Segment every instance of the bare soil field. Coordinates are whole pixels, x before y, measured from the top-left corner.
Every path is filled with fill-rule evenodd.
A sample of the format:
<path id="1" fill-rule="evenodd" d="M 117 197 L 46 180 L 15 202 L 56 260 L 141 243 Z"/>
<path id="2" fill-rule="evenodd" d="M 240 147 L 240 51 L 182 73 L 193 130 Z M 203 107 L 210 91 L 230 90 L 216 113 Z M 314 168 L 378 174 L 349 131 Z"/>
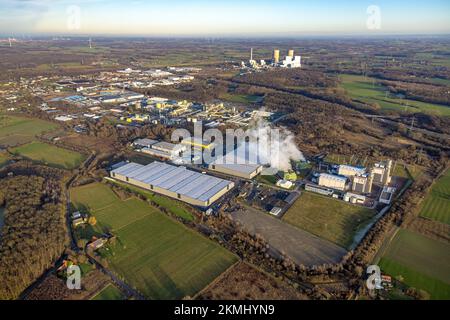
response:
<path id="1" fill-rule="evenodd" d="M 93 296 L 110 282 L 110 278 L 98 270 L 93 270 L 86 275 L 82 280 L 82 286 L 81 290 L 71 290 L 67 288 L 66 283 L 63 279 L 59 278 L 54 274 L 50 274 L 25 297 L 25 300 L 81 300 L 88 299 Z"/>
<path id="2" fill-rule="evenodd" d="M 240 262 L 226 272 L 214 283 L 199 295 L 196 299 L 203 300 L 290 300 L 304 300 L 308 298 L 302 295 L 293 288 L 286 284 L 266 274 L 243 262 Z"/>
<path id="3" fill-rule="evenodd" d="M 303 230 L 297 228 L 275 218 L 256 210 L 248 209 L 245 211 L 238 211 L 231 214 L 233 218 L 241 223 L 246 230 L 252 234 L 259 234 L 275 249 L 280 252 L 284 253 L 292 259 L 296 263 L 300 265 L 302 264 L 306 266 L 321 264 L 336 263 L 346 254 L 346 250 L 336 245 L 329 241 L 322 239 Z"/>

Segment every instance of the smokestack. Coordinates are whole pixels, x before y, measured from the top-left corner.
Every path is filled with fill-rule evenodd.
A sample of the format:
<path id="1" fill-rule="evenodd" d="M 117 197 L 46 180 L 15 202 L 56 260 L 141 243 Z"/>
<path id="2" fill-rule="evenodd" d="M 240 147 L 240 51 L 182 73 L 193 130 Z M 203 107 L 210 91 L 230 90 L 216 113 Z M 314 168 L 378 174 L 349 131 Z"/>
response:
<path id="1" fill-rule="evenodd" d="M 253 61 L 253 48 L 251 48 L 251 54 L 250 61 Z"/>

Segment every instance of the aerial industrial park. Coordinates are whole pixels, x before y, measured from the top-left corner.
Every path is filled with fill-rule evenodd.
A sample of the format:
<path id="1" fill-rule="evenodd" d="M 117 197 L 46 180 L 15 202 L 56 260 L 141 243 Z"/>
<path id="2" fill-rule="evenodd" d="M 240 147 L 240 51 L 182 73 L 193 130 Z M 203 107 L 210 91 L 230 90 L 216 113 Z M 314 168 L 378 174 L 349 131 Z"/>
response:
<path id="1" fill-rule="evenodd" d="M 450 106 L 450 40 L 448 36 L 338 37 L 297 37 L 288 32 L 283 37 L 274 28 L 272 36 L 250 36 L 257 26 L 250 16 L 259 11 L 258 19 L 273 27 L 257 6 L 246 11 L 246 25 L 236 25 L 242 37 L 223 36 L 179 37 L 113 36 L 106 27 L 110 20 L 96 12 L 105 29 L 97 33 L 73 32 L 0 35 L 0 249 L 0 300 L 93 300 L 148 300 L 151 307 L 160 300 L 167 300 L 173 320 L 181 316 L 212 316 L 221 301 L 229 302 L 229 314 L 262 317 L 274 305 L 276 318 L 283 319 L 277 300 L 320 300 L 381 301 L 450 300 L 449 256 L 450 212 L 449 174 Z M 221 19 L 214 19 L 214 27 L 200 17 L 184 19 L 196 12 L 200 15 L 211 5 L 202 3 L 201 9 L 190 8 L 179 18 L 180 3 L 163 12 L 168 16 L 164 24 L 156 13 L 134 21 L 132 26 L 164 27 L 168 33 L 182 20 L 187 31 L 193 20 L 212 33 L 224 23 Z M 286 17 L 273 24 L 288 24 L 287 12 L 298 5 L 291 3 L 270 11 L 274 16 L 283 10 Z M 81 24 L 90 19 L 89 8 L 97 6 L 96 2 L 81 3 Z M 135 2 L 117 13 L 124 21 L 141 3 Z M 33 1 L 34 11 L 53 8 L 54 3 Z M 237 18 L 241 9 L 230 9 Z M 39 24 L 43 31 L 51 25 Z M 77 14 L 76 6 L 67 10 Z"/>

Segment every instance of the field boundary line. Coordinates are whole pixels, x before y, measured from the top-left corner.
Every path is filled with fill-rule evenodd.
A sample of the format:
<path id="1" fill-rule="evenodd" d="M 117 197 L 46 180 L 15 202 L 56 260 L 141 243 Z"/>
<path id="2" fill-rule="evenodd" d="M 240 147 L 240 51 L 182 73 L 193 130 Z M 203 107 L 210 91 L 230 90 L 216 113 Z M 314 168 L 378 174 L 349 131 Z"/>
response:
<path id="1" fill-rule="evenodd" d="M 240 263 L 245 263 L 243 260 L 239 259 L 236 262 L 231 265 L 214 279 L 209 283 L 202 289 L 192 297 L 192 300 L 196 300 L 198 297 L 200 295 L 206 291 L 211 287 L 216 284 L 221 280 L 236 266 Z"/>
<path id="2" fill-rule="evenodd" d="M 131 222 L 130 222 L 116 230 L 115 230 L 116 232 L 121 230 L 126 227 L 134 223 L 144 219 L 145 218 L 151 215 L 151 213 L 149 213 L 144 216 L 136 219 Z"/>

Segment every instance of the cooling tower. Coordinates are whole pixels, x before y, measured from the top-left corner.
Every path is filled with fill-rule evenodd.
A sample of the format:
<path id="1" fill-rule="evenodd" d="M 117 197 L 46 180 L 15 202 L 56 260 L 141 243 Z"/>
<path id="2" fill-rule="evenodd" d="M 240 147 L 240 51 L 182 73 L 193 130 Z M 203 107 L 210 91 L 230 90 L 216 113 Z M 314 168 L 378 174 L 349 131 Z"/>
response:
<path id="1" fill-rule="evenodd" d="M 274 50 L 273 57 L 274 63 L 279 63 L 280 59 L 280 51 L 278 50 Z"/>

